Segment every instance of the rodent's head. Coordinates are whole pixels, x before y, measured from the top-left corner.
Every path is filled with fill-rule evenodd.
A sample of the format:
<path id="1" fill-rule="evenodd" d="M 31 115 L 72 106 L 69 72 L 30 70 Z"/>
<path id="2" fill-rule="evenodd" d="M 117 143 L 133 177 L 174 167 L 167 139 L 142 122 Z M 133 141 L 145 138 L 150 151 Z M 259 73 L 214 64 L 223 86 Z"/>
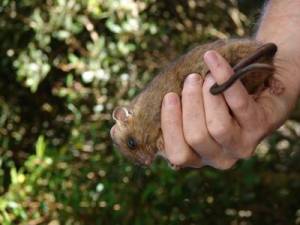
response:
<path id="1" fill-rule="evenodd" d="M 156 146 L 152 143 L 156 143 L 157 135 L 154 135 L 153 132 L 147 132 L 144 126 L 139 125 L 139 120 L 135 119 L 134 113 L 128 109 L 124 107 L 117 107 L 114 111 L 112 116 L 116 123 L 111 129 L 110 133 L 112 139 L 114 143 L 122 153 L 128 158 L 137 164 L 149 166 L 154 159 L 158 150 Z"/>

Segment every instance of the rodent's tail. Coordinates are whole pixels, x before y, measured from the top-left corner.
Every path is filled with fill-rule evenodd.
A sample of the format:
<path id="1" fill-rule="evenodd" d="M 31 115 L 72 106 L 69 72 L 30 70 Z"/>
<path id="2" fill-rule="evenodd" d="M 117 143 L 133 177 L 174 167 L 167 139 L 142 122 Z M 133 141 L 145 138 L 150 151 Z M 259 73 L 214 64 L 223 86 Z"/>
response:
<path id="1" fill-rule="evenodd" d="M 250 72 L 260 70 L 266 70 L 273 71 L 275 70 L 274 66 L 268 64 L 262 63 L 257 63 L 260 59 L 264 57 L 269 58 L 273 58 L 275 55 L 277 51 L 277 46 L 273 43 L 268 43 L 263 45 L 254 52 L 247 57 L 242 60 L 237 64 L 233 67 L 233 69 L 235 73 L 224 83 L 220 85 L 217 84 L 217 83 L 212 86 L 210 90 L 211 94 L 216 95 L 221 93 L 228 89 L 235 81 L 242 78 Z"/>

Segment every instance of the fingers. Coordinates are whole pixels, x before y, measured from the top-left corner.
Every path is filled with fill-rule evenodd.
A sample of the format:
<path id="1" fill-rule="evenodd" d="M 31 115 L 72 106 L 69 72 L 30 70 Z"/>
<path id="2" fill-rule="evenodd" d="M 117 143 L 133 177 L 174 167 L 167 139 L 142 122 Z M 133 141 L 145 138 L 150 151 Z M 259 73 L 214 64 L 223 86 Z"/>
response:
<path id="1" fill-rule="evenodd" d="M 227 105 L 222 95 L 212 95 L 209 91 L 211 87 L 215 82 L 212 76 L 208 75 L 204 83 L 203 88 L 204 105 L 205 109 L 205 115 L 207 128 L 209 132 L 219 144 L 227 146 L 231 144 L 235 135 L 238 131 L 239 127 L 234 125 L 236 125 L 234 120 L 231 116 Z"/>
<path id="2" fill-rule="evenodd" d="M 196 152 L 202 157 L 202 164 L 211 166 L 218 169 L 222 169 L 222 170 L 231 168 L 237 160 L 231 156 L 225 153 L 215 140 L 213 140 L 209 133 L 207 129 L 205 118 L 205 111 L 204 109 L 202 92 L 203 86 L 203 81 L 200 75 L 195 74 L 191 74 L 186 78 L 183 89 L 182 94 L 182 103 L 183 125 L 184 136 L 187 143 Z M 225 104 L 224 100 L 221 99 L 223 104 Z"/>
<path id="3" fill-rule="evenodd" d="M 238 80 L 229 88 L 224 92 L 224 95 L 226 102 L 233 113 L 235 115 L 236 119 L 240 125 L 244 125 L 247 127 L 254 127 L 251 119 L 255 118 L 256 110 L 255 103 L 253 99 L 248 95 L 247 91 L 241 82 Z M 232 76 L 234 72 L 230 66 L 223 57 L 214 51 L 209 51 L 204 55 L 204 59 L 211 72 L 212 75 L 218 84 L 222 84 L 226 81 Z"/>
<path id="4" fill-rule="evenodd" d="M 252 98 L 248 95 L 247 91 L 240 81 L 238 81 L 221 95 L 215 96 L 211 95 L 209 91 L 212 85 L 216 82 L 220 84 L 224 83 L 233 73 L 233 71 L 225 59 L 213 51 L 210 51 L 205 54 L 204 58 L 210 70 L 212 75 L 208 75 L 204 83 L 203 89 L 203 93 L 206 119 L 208 131 L 212 136 L 223 148 L 226 152 L 233 157 L 240 158 L 248 158 L 252 153 L 257 144 L 259 136 L 257 134 L 260 127 L 257 121 L 261 121 L 261 115 L 256 115 L 259 110 L 257 105 Z"/>
<path id="5" fill-rule="evenodd" d="M 194 74 L 187 79 L 184 85 L 182 96 L 182 110 L 181 110 L 179 97 L 174 93 L 170 93 L 164 97 L 161 118 L 162 116 L 162 128 L 167 158 L 175 165 L 182 166 L 200 167 L 204 165 L 208 165 L 220 169 L 229 169 L 239 158 L 247 158 L 252 155 L 253 151 L 261 139 L 269 132 L 282 122 L 275 115 L 274 109 L 279 107 L 279 111 L 285 112 L 286 105 L 284 100 L 277 97 L 278 101 L 272 96 L 266 92 L 263 92 L 256 101 L 247 92 L 245 88 L 239 80 L 221 95 L 215 96 L 211 95 L 209 90 L 214 83 L 223 84 L 233 73 L 231 66 L 219 55 L 215 51 L 210 51 L 205 54 L 204 58 L 212 74 L 207 76 L 204 82 L 204 84 L 200 76 Z M 204 87 L 201 89 L 202 82 Z"/>
<path id="6" fill-rule="evenodd" d="M 183 89 L 182 94 L 182 98 L 183 130 L 185 139 L 189 146 L 191 146 L 204 160 L 215 158 L 220 152 L 220 147 L 214 142 L 210 136 L 206 127 L 205 114 L 203 102 L 202 91 L 203 81 L 200 75 L 196 74 L 191 74 L 186 78 Z"/>
<path id="7" fill-rule="evenodd" d="M 182 166 L 201 167 L 202 165 L 200 157 L 194 152 L 190 148 L 186 143 L 184 138 L 182 124 L 182 116 L 181 109 L 180 100 L 178 95 L 174 93 L 168 93 L 164 98 L 162 107 L 161 118 L 162 131 L 164 140 L 166 155 L 171 163 L 177 166 Z"/>
<path id="8" fill-rule="evenodd" d="M 193 74 L 186 79 L 182 94 L 182 104 L 183 108 L 181 114 L 179 97 L 175 93 L 170 93 L 165 96 L 162 109 L 162 128 L 165 145 L 165 152 L 167 157 L 171 163 L 177 166 L 189 166 L 198 168 L 204 165 L 209 165 L 215 168 L 223 170 L 231 168 L 236 162 L 237 158 L 232 156 L 225 151 L 223 151 L 221 146 L 212 139 L 207 129 L 205 118 L 205 112 L 203 107 L 202 84 L 203 81 L 199 75 Z M 221 105 L 223 104 L 223 108 L 220 112 L 225 109 L 225 112 L 228 110 L 224 101 L 221 96 Z M 212 96 L 216 98 L 220 98 L 219 96 Z M 227 112 L 229 118 L 230 116 L 228 112 Z M 199 154 L 195 154 L 196 151 Z"/>

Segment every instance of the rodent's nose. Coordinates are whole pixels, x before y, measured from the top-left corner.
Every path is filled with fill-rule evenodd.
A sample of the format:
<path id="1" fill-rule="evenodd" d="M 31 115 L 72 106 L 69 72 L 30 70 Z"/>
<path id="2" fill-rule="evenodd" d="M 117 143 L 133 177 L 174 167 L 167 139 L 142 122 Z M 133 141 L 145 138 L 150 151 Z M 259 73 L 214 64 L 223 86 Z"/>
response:
<path id="1" fill-rule="evenodd" d="M 146 166 L 150 166 L 152 162 L 152 160 L 148 159 L 144 161 L 144 163 Z"/>
<path id="2" fill-rule="evenodd" d="M 145 166 L 148 167 L 151 165 L 154 159 L 155 158 L 150 155 L 142 154 L 140 154 L 138 160 L 140 164 Z"/>

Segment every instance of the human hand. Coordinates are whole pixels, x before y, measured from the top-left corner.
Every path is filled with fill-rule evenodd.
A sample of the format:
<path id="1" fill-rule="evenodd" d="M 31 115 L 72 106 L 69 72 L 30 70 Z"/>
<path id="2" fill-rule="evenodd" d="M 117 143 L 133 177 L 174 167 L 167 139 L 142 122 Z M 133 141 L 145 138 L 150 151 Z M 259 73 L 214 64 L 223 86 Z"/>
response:
<path id="1" fill-rule="evenodd" d="M 208 165 L 220 169 L 227 169 L 231 167 L 240 159 L 249 158 L 253 153 L 256 147 L 262 139 L 280 126 L 286 119 L 296 101 L 297 94 L 292 95 L 290 91 L 298 92 L 285 87 L 287 83 L 283 80 L 284 76 L 276 74 L 272 82 L 277 92 L 284 92 L 278 95 L 268 89 L 262 92 L 256 99 L 248 94 L 245 88 L 240 81 L 236 82 L 232 87 L 227 90 L 221 95 L 214 96 L 210 94 L 209 89 L 216 82 L 220 84 L 227 80 L 233 73 L 232 69 L 221 55 L 211 50 L 205 54 L 204 59 L 210 70 L 211 74 L 203 81 L 199 75 L 194 74 L 189 76 L 184 84 L 181 104 L 178 96 L 174 93 L 170 93 L 165 96 L 162 108 L 162 128 L 165 145 L 166 156 L 172 164 L 181 167 L 189 166 L 192 167 L 200 167 L 204 165 Z"/>

